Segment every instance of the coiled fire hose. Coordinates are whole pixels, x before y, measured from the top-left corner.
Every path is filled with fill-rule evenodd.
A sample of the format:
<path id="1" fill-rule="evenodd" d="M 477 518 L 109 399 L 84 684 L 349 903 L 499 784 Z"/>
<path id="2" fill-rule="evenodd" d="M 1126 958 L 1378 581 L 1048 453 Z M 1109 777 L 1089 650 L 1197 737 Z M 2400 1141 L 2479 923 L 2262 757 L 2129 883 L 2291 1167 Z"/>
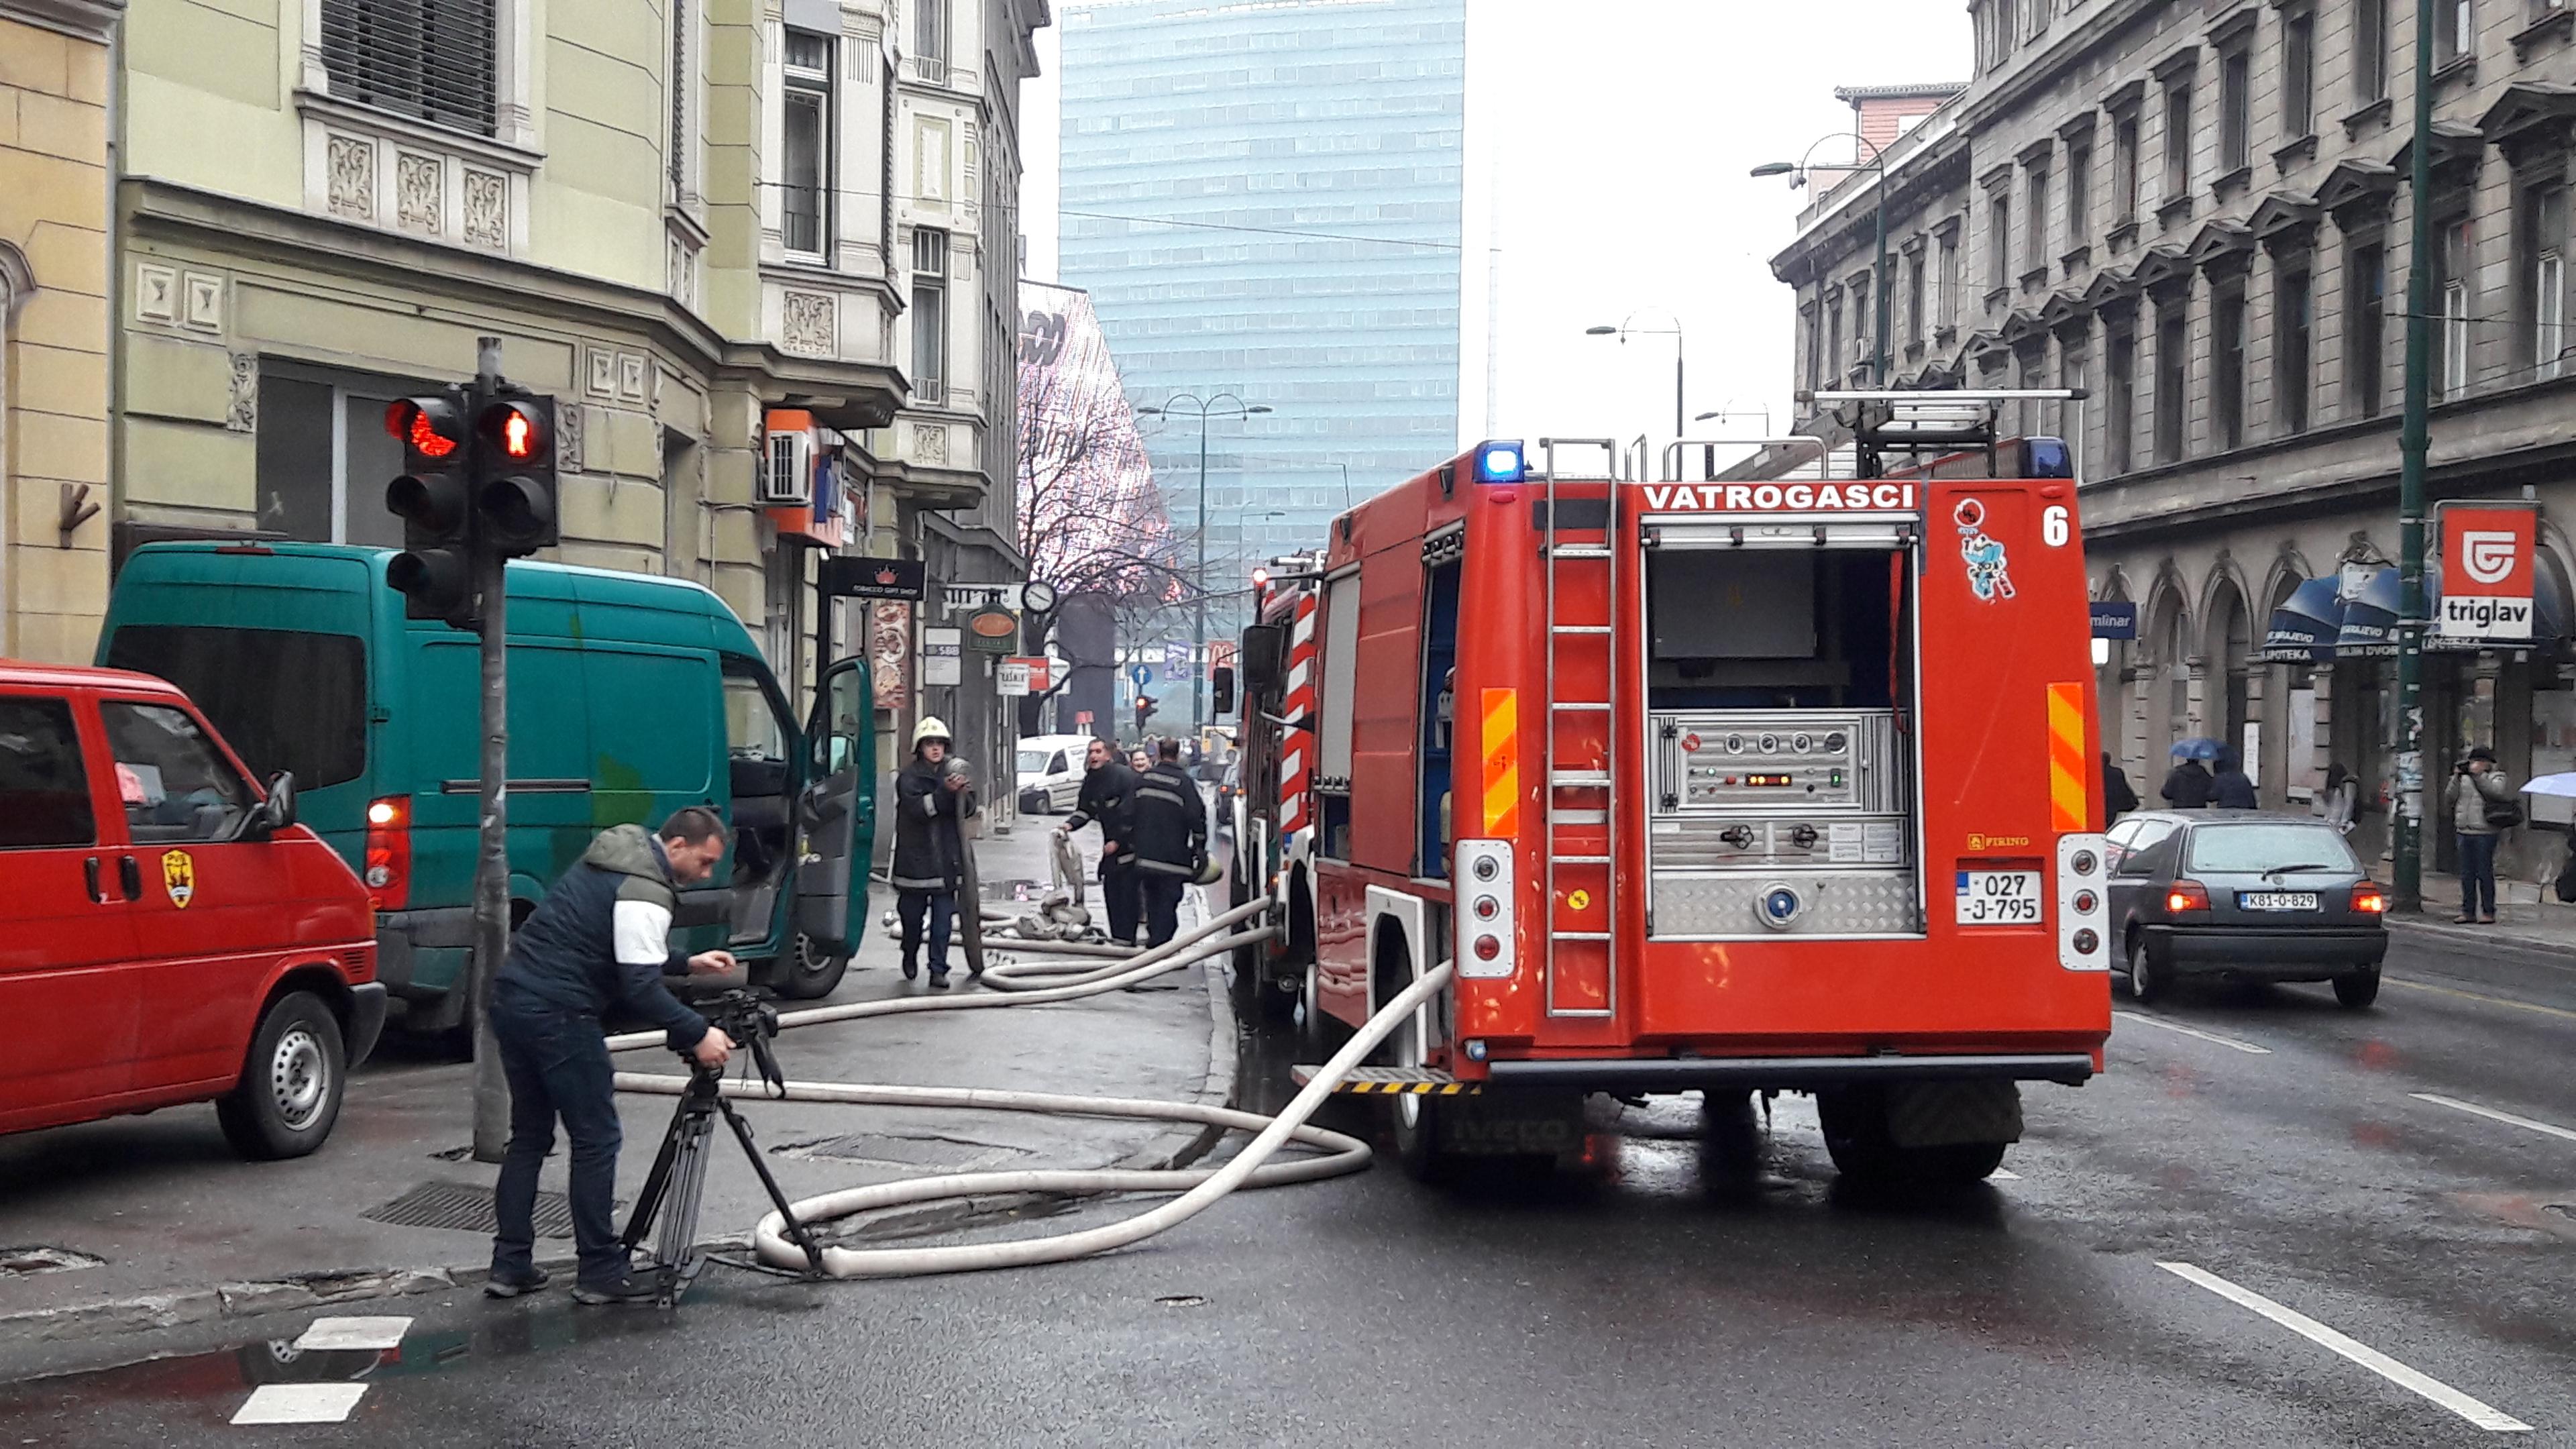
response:
<path id="1" fill-rule="evenodd" d="M 1444 962 L 1381 1007 L 1276 1117 L 1193 1103 L 980 1089 L 790 1081 L 776 1093 L 760 1082 L 727 1081 L 727 1094 L 777 1100 L 1020 1112 L 1185 1122 L 1256 1133 L 1251 1143 L 1221 1167 L 1185 1169 L 1036 1169 L 955 1173 L 842 1190 L 792 1203 L 793 1214 L 807 1227 L 896 1206 L 1005 1193 L 1088 1195 L 1116 1192 L 1179 1192 L 1180 1197 L 1120 1222 L 1071 1232 L 990 1243 L 904 1248 L 824 1248 L 823 1269 L 836 1278 L 922 1276 L 1063 1262 L 1131 1245 L 1183 1223 L 1238 1188 L 1314 1181 L 1364 1170 L 1372 1149 L 1357 1137 L 1308 1124 L 1338 1082 L 1402 1022 L 1447 984 L 1453 967 Z M 1273 927 L 1249 924 L 1271 908 L 1266 900 L 1227 911 L 1164 946 L 1121 959 L 1086 964 L 1093 950 L 1068 950 L 1077 943 L 1014 942 L 1008 951 L 1039 950 L 1081 959 L 994 964 L 983 978 L 997 992 L 953 997 L 906 997 L 792 1011 L 778 1016 L 781 1030 L 918 1011 L 984 1009 L 1081 999 L 1112 992 L 1268 938 Z M 753 1230 L 754 1250 L 764 1263 L 786 1271 L 806 1268 L 804 1251 L 784 1236 L 784 1220 L 773 1210 Z M 688 1079 L 664 1074 L 619 1072 L 614 1079 L 618 1091 L 677 1096 Z M 648 1031 L 609 1038 L 612 1052 L 659 1046 L 664 1037 Z M 1273 1163 L 1270 1159 L 1291 1140 L 1318 1153 Z"/>

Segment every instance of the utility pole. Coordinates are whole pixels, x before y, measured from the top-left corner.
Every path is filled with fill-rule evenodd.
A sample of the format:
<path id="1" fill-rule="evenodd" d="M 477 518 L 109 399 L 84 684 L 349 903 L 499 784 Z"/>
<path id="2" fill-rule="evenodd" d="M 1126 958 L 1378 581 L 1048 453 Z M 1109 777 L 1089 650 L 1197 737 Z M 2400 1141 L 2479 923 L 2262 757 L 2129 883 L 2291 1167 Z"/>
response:
<path id="1" fill-rule="evenodd" d="M 1206 725 L 1204 680 L 1206 674 L 1205 659 L 1209 652 L 1207 624 L 1207 601 L 1209 590 L 1207 567 L 1207 546 L 1209 530 L 1207 497 L 1208 409 L 1203 405 L 1199 410 L 1200 431 L 1198 467 L 1197 539 L 1197 595 L 1195 624 L 1196 648 L 1193 663 L 1193 733 L 1203 734 Z"/>
<path id="2" fill-rule="evenodd" d="M 2410 184 L 2410 227 L 2399 511 L 2402 610 L 2398 622 L 2398 728 L 2393 831 L 2393 907 L 2401 913 L 2422 910 L 2423 735 L 2422 658 L 2427 622 L 2424 570 L 2426 492 L 2425 473 L 2429 442 L 2431 270 L 2427 260 L 2431 244 L 2432 47 L 2436 0 L 2417 0 Z"/>
<path id="3" fill-rule="evenodd" d="M 480 693 L 480 770 L 477 813 L 478 842 L 472 906 L 471 987 L 468 1002 L 473 1034 L 474 1156 L 477 1161 L 500 1162 L 508 1137 L 508 1088 L 488 1015 L 489 996 L 508 947 L 507 778 L 508 760 L 506 555 L 480 542 L 474 550 L 479 627 Z M 477 404 L 496 395 L 501 382 L 499 338 L 478 337 L 475 388 Z"/>

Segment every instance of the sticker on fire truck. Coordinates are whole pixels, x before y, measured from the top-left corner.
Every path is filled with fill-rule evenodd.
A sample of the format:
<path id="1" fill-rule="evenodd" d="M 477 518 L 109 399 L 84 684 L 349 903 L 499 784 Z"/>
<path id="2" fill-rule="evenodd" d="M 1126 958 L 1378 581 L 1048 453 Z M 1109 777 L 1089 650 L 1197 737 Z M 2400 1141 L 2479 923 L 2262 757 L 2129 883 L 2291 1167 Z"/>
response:
<path id="1" fill-rule="evenodd" d="M 2036 926 L 2042 924 L 2041 872 L 2033 871 L 1960 870 L 1956 874 L 1956 923 L 1963 927 Z"/>
<path id="2" fill-rule="evenodd" d="M 2004 546 L 1984 531 L 1985 509 L 1979 499 L 1968 498 L 1958 501 L 1952 518 L 1961 538 L 1961 549 L 1972 593 L 1981 601 L 1989 603 L 2016 597 Z"/>

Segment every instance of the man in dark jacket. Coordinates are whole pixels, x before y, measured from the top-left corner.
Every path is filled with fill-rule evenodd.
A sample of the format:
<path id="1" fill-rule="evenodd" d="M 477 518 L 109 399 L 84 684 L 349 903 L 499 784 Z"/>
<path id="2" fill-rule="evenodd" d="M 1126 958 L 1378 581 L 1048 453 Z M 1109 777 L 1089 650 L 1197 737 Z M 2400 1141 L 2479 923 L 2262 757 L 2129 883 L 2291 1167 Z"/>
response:
<path id="1" fill-rule="evenodd" d="M 487 1295 L 508 1298 L 544 1286 L 548 1276 L 533 1264 L 533 1210 L 539 1176 L 558 1115 L 571 1142 L 569 1194 L 579 1265 L 574 1299 L 586 1305 L 650 1301 L 654 1289 L 629 1278 L 628 1253 L 612 1223 L 616 1163 L 622 1139 L 602 1021 L 633 1016 L 665 1030 L 669 1044 L 707 1067 L 722 1067 L 734 1043 L 666 989 L 662 977 L 731 972 L 737 962 L 722 950 L 690 956 L 669 948 L 676 885 L 705 880 L 727 851 L 724 822 L 712 810 L 690 806 L 674 813 L 655 836 L 639 825 L 619 825 L 601 833 L 516 932 L 492 990 L 488 1014 L 512 1098 L 510 1137 L 495 1189 L 497 1229 Z"/>
<path id="2" fill-rule="evenodd" d="M 1148 948 L 1162 946 L 1176 935 L 1178 906 L 1185 888 L 1203 860 L 1207 836 L 1207 812 L 1197 786 L 1180 765 L 1180 741 L 1164 739 L 1158 747 L 1159 761 L 1137 782 L 1130 805 L 1129 846 L 1141 884 Z"/>
<path id="3" fill-rule="evenodd" d="M 2140 802 L 2124 771 L 2107 750 L 2101 754 L 2106 828 L 2125 815 L 2140 809 Z"/>
<path id="4" fill-rule="evenodd" d="M 2208 771 L 2196 758 L 2186 758 L 2171 770 L 2161 789 L 2162 796 L 2173 809 L 2199 809 L 2208 807 L 2212 797 L 2214 783 Z"/>
<path id="5" fill-rule="evenodd" d="M 976 800 L 963 762 L 949 758 L 951 739 L 941 720 L 925 716 L 913 734 L 913 758 L 896 779 L 897 838 L 888 880 L 898 893 L 897 907 L 902 930 L 902 972 L 907 981 L 917 978 L 926 917 L 931 988 L 948 987 L 947 952 L 966 860 L 962 821 L 977 814 Z"/>
<path id="6" fill-rule="evenodd" d="M 1088 747 L 1086 773 L 1075 812 L 1058 831 L 1067 835 L 1097 822 L 1103 837 L 1099 876 L 1110 938 L 1121 945 L 1133 945 L 1141 913 L 1139 878 L 1122 846 L 1127 835 L 1129 802 L 1139 778 L 1106 740 L 1094 739 Z"/>
<path id="7" fill-rule="evenodd" d="M 2220 756 L 2218 771 L 2212 780 L 2210 804 L 2222 809 L 2255 809 L 2260 807 L 2255 786 L 2232 751 Z"/>

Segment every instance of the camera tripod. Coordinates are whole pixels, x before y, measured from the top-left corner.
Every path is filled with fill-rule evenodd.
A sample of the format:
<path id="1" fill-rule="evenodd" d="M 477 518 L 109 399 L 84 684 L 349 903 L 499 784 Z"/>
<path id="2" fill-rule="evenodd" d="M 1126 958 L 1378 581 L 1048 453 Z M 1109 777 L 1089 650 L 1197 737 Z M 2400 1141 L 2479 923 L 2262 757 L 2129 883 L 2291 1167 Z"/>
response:
<path id="1" fill-rule="evenodd" d="M 656 1285 L 656 1306 L 674 1308 L 710 1259 L 696 1244 L 697 1219 L 706 1178 L 708 1149 L 717 1117 L 723 1117 L 784 1222 L 785 1233 L 806 1255 L 808 1279 L 823 1277 L 822 1248 L 793 1211 L 781 1187 L 754 1145 L 751 1128 L 722 1091 L 723 1073 L 682 1052 L 691 1074 L 621 1239 L 630 1253 L 652 1238 L 652 1263 L 636 1271 L 650 1274 Z M 768 1044 L 778 1027 L 775 1013 L 752 992 L 736 990 L 715 1000 L 708 1021 L 749 1052 L 761 1078 L 774 1089 L 783 1089 L 784 1077 Z"/>

